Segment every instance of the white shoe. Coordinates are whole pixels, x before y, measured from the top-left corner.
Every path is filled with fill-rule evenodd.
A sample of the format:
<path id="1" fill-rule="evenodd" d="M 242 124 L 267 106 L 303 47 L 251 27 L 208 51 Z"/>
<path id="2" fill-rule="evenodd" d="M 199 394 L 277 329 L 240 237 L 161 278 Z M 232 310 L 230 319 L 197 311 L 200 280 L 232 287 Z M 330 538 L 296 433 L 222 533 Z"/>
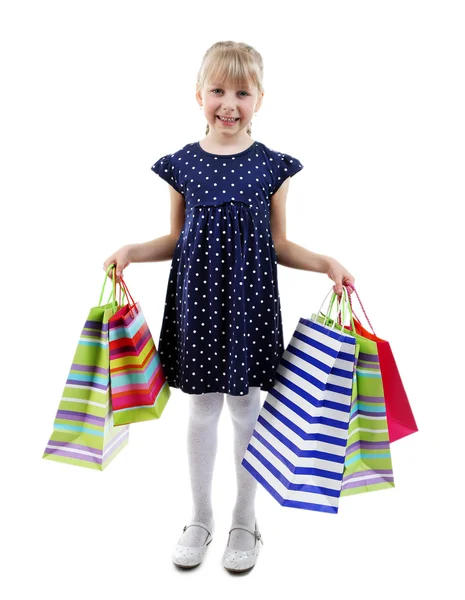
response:
<path id="1" fill-rule="evenodd" d="M 243 529 L 250 532 L 255 538 L 255 545 L 253 549 L 247 550 L 232 550 L 227 544 L 223 557 L 223 565 L 228 571 L 235 572 L 242 572 L 250 569 L 255 565 L 260 549 L 258 542 L 259 540 L 263 544 L 260 532 L 258 530 L 256 521 L 255 524 L 255 530 L 249 529 L 241 525 L 233 526 L 229 532 L 228 545 L 232 529 Z"/>
<path id="2" fill-rule="evenodd" d="M 183 528 L 183 534 L 188 527 L 195 525 L 204 528 L 208 534 L 204 544 L 201 546 L 195 546 L 191 547 L 182 545 L 178 543 L 173 552 L 172 557 L 173 562 L 178 566 L 184 568 L 192 568 L 199 565 L 202 561 L 205 555 L 208 546 L 212 540 L 212 534 L 209 529 L 204 523 L 197 521 L 192 521 L 191 523 Z"/>

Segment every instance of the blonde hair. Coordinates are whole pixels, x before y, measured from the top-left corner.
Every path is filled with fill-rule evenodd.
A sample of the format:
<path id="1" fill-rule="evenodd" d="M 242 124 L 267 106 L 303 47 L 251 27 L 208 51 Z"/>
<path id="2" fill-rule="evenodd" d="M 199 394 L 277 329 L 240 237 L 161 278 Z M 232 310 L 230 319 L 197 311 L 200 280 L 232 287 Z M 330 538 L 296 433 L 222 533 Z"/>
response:
<path id="1" fill-rule="evenodd" d="M 234 86 L 240 87 L 250 82 L 257 87 L 260 94 L 264 92 L 263 83 L 263 61 L 261 55 L 251 46 L 241 42 L 227 41 L 214 43 L 206 52 L 203 58 L 201 66 L 197 76 L 197 90 L 202 90 L 206 81 L 230 82 Z M 251 124 L 248 124 L 246 132 L 251 137 Z M 206 135 L 208 135 L 210 127 L 207 122 L 206 131 Z"/>

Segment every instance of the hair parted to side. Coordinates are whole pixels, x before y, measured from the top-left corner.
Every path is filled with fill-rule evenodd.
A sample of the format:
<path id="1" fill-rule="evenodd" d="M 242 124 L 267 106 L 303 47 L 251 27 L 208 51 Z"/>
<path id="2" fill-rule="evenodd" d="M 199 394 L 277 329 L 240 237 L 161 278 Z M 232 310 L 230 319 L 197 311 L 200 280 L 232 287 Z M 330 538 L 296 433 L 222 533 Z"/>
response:
<path id="1" fill-rule="evenodd" d="M 202 90 L 206 81 L 214 81 L 227 82 L 238 87 L 251 83 L 257 86 L 259 93 L 264 92 L 263 83 L 263 61 L 261 55 L 251 46 L 242 42 L 226 41 L 220 41 L 212 45 L 206 52 L 203 58 L 201 67 L 197 76 L 197 90 Z M 249 124 L 246 130 L 247 134 L 251 137 L 251 124 Z M 207 136 L 209 132 L 209 125 L 207 122 L 206 131 Z"/>

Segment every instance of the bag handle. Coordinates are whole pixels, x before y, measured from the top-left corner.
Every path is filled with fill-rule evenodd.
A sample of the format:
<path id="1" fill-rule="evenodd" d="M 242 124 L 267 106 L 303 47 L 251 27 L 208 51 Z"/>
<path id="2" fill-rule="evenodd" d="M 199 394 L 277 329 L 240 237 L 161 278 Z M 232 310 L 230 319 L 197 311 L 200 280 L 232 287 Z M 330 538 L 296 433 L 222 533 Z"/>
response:
<path id="1" fill-rule="evenodd" d="M 122 287 L 120 283 L 119 289 L 119 293 L 118 306 L 120 306 L 120 308 L 123 304 L 126 294 L 124 290 L 122 295 L 121 293 L 122 289 Z M 111 295 L 112 295 L 110 292 L 110 296 L 107 301 L 107 304 L 110 303 Z"/>
<path id="2" fill-rule="evenodd" d="M 350 287 L 355 293 L 368 323 L 374 335 L 376 336 L 374 329 L 368 317 L 355 287 L 350 284 L 346 287 Z M 361 324 L 361 320 L 358 318 L 353 310 L 351 298 L 349 293 L 349 302 L 352 309 L 352 311 L 354 315 Z"/>
<path id="3" fill-rule="evenodd" d="M 132 306 L 128 303 L 129 307 L 129 311 L 132 317 L 132 310 L 135 309 L 137 314 L 138 314 L 137 304 L 134 300 L 127 287 L 127 285 L 125 281 L 124 281 L 122 277 L 120 277 L 120 284 L 123 288 L 128 297 L 132 302 Z"/>
<path id="4" fill-rule="evenodd" d="M 112 302 L 112 304 L 116 302 L 116 265 L 113 263 L 109 265 L 109 266 L 106 272 L 98 304 L 98 306 L 102 306 L 102 300 L 106 284 L 108 280 L 108 275 L 109 271 L 113 268 L 115 269 L 112 274 L 112 283 L 113 283 L 109 299 L 108 298 L 107 304 Z M 121 301 L 121 286 L 120 288 L 120 303 Z"/>
<path id="5" fill-rule="evenodd" d="M 322 313 L 322 310 L 324 304 L 326 300 L 333 290 L 333 292 L 335 291 L 331 288 L 325 297 L 318 311 L 315 315 L 315 323 L 317 319 L 320 313 L 321 313 L 325 316 L 325 319 L 323 323 L 324 325 L 326 321 L 326 316 L 325 313 Z M 326 313 L 326 315 L 329 309 L 329 304 Z M 335 325 L 335 323 L 334 322 L 333 325 L 333 329 Z"/>
<path id="6" fill-rule="evenodd" d="M 123 305 L 124 300 L 126 296 L 126 293 L 123 289 L 123 294 L 121 294 L 121 292 L 122 288 L 120 284 L 119 289 L 119 296 L 118 305 L 121 306 Z M 111 294 L 110 292 L 110 296 L 107 301 L 107 304 L 110 303 Z"/>
<path id="7" fill-rule="evenodd" d="M 120 284 L 123 288 L 127 293 L 128 299 L 129 297 L 132 302 L 133 306 L 137 305 L 133 298 L 128 289 L 127 286 L 126 282 L 124 281 L 122 277 L 120 277 Z"/>
<path id="8" fill-rule="evenodd" d="M 323 325 L 328 326 L 325 321 L 329 318 L 330 310 L 332 307 L 332 303 L 333 297 L 331 297 L 330 302 L 327 309 L 325 313 L 322 312 L 322 309 L 325 302 L 328 297 L 333 291 L 334 294 L 334 290 L 331 288 L 325 297 L 318 311 L 315 316 L 316 321 L 320 313 L 324 316 Z M 330 328 L 334 330 L 337 320 L 333 321 L 333 325 Z M 338 312 L 341 308 L 343 307 L 339 307 Z"/>
<path id="9" fill-rule="evenodd" d="M 341 299 L 334 291 L 331 299 L 329 308 L 328 317 L 330 316 L 335 299 L 337 298 L 337 306 L 347 306 L 350 319 L 349 325 L 353 328 L 349 329 L 352 333 L 356 332 L 355 324 L 353 318 L 352 306 L 350 300 L 350 296 L 345 286 L 343 284 L 342 288 L 343 292 Z M 344 314 L 341 321 L 340 317 L 340 313 L 339 309 L 336 316 L 336 320 L 333 324 L 333 327 L 337 321 L 342 329 L 345 322 L 345 318 Z"/>
<path id="10" fill-rule="evenodd" d="M 355 327 L 352 316 L 351 307 L 347 299 L 348 295 L 347 290 L 343 287 L 344 300 L 340 304 L 336 315 L 336 319 L 333 320 L 333 324 L 330 328 L 334 330 L 335 326 L 338 321 L 339 315 L 342 309 L 343 314 L 342 319 L 344 323 L 345 320 L 345 307 L 347 307 L 349 311 L 351 324 L 355 333 Z M 320 308 L 315 316 L 316 320 L 322 311 L 323 306 L 328 296 L 332 293 L 332 296 L 330 300 L 329 306 L 326 313 L 322 313 L 324 317 L 323 325 L 326 325 L 326 322 L 330 317 L 335 298 L 337 295 L 332 288 L 331 288 L 321 304 Z"/>

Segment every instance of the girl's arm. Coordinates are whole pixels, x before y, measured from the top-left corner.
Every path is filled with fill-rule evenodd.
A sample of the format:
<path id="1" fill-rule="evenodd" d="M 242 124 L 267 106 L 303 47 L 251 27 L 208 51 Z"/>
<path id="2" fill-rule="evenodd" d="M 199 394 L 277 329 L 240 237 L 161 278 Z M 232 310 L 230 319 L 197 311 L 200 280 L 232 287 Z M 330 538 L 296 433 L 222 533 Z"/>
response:
<path id="1" fill-rule="evenodd" d="M 169 184 L 171 203 L 171 211 L 170 215 L 171 229 L 170 233 L 166 235 L 144 243 L 128 245 L 129 260 L 133 263 L 139 262 L 155 262 L 169 260 L 173 257 L 174 251 L 185 222 L 185 201 L 184 196 L 177 191 Z"/>
<path id="2" fill-rule="evenodd" d="M 170 185 L 171 205 L 171 230 L 169 234 L 144 243 L 125 245 L 105 260 L 103 268 L 106 272 L 111 263 L 116 264 L 116 282 L 119 283 L 124 269 L 131 263 L 154 262 L 171 260 L 173 256 L 182 230 L 185 222 L 185 200 L 183 195 L 178 192 Z M 112 274 L 111 272 L 107 274 L 111 280 Z"/>
<path id="3" fill-rule="evenodd" d="M 270 206 L 271 212 L 271 230 L 273 242 L 277 256 L 278 264 L 292 268 L 328 274 L 326 275 L 335 282 L 334 290 L 338 295 L 342 294 L 342 284 L 347 285 L 349 284 L 354 285 L 354 277 L 335 259 L 325 255 L 314 253 L 299 245 L 287 239 L 286 234 L 286 202 L 290 179 L 289 177 L 283 183 L 274 195 L 271 196 Z"/>

